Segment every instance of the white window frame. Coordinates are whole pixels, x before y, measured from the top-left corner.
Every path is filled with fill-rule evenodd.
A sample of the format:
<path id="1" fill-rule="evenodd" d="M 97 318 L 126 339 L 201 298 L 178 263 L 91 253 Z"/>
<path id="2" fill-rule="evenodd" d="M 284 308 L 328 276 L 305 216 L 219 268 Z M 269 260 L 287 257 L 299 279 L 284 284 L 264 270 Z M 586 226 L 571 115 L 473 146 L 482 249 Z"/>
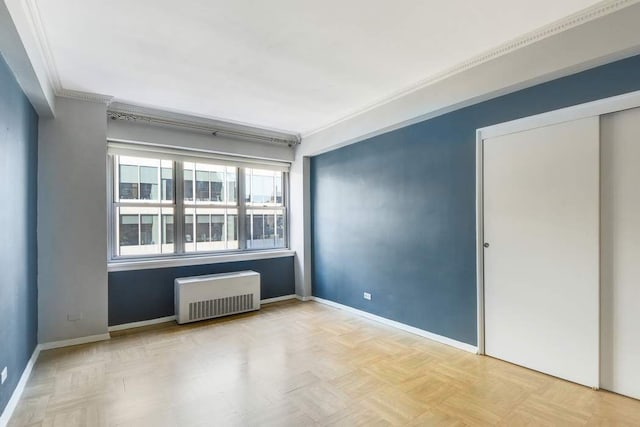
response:
<path id="1" fill-rule="evenodd" d="M 108 152 L 107 159 L 108 248 L 108 259 L 109 271 L 118 271 L 132 269 L 138 266 L 145 268 L 155 268 L 178 265 L 194 265 L 209 262 L 224 262 L 248 259 L 260 259 L 292 255 L 289 232 L 290 228 L 289 185 L 288 163 L 249 158 L 239 158 L 222 154 L 188 150 L 171 147 L 160 147 L 159 151 L 154 151 L 155 146 L 148 144 L 127 143 L 123 144 L 113 140 L 120 150 L 132 149 L 131 153 Z M 140 202 L 139 204 L 151 207 L 173 208 L 174 224 L 174 252 L 163 254 L 129 255 L 117 255 L 118 244 L 117 225 L 119 220 L 116 209 L 123 204 L 116 200 L 117 176 L 115 154 L 129 156 L 167 159 L 173 161 L 173 203 Z M 211 251 L 185 252 L 184 225 L 185 212 L 183 162 L 193 162 L 228 165 L 236 168 L 237 204 L 237 219 L 238 249 L 226 249 Z M 246 211 L 255 208 L 245 203 L 245 169 L 274 169 L 274 163 L 282 173 L 282 206 L 276 208 L 282 210 L 284 218 L 284 246 L 276 248 L 247 249 L 246 244 L 247 239 L 245 223 Z M 159 217 L 160 242 L 162 238 L 162 213 Z M 162 178 L 158 186 L 159 197 L 162 197 Z M 196 204 L 195 182 L 196 178 L 194 168 L 194 204 Z M 223 194 L 227 197 L 228 190 L 225 179 Z M 225 197 L 225 202 L 219 206 L 223 208 L 228 207 Z M 225 236 L 228 227 L 225 214 Z M 160 179 L 162 171 L 160 166 L 159 171 Z M 134 201 L 131 206 L 137 206 Z"/>

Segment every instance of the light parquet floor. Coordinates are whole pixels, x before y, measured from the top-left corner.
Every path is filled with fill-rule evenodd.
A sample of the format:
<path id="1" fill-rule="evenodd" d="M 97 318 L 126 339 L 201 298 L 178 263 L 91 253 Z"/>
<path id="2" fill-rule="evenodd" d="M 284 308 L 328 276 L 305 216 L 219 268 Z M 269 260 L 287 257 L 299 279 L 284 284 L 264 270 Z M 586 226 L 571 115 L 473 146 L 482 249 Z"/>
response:
<path id="1" fill-rule="evenodd" d="M 16 426 L 265 426 L 383 426 L 387 425 L 434 426 L 491 425 L 510 426 L 531 425 L 536 426 L 601 425 L 640 426 L 640 402 L 607 392 L 593 390 L 487 357 L 477 356 L 313 302 L 304 303 L 292 301 L 264 306 L 259 312 L 182 326 L 171 323 L 115 333 L 109 341 L 42 352 L 10 424 Z"/>

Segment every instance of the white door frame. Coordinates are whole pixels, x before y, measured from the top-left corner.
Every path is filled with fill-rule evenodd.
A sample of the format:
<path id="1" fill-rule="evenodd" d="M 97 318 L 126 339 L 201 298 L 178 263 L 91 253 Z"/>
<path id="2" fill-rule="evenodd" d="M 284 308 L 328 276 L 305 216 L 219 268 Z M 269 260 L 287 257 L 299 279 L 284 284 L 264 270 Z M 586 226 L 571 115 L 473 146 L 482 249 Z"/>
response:
<path id="1" fill-rule="evenodd" d="M 484 160 L 483 156 L 484 140 L 491 138 L 579 119 L 607 114 L 629 109 L 640 107 L 640 91 L 636 91 L 625 94 L 573 106 L 523 118 L 478 129 L 476 133 L 476 249 L 477 285 L 477 354 L 485 355 L 484 270 L 484 225 L 483 172 Z"/>

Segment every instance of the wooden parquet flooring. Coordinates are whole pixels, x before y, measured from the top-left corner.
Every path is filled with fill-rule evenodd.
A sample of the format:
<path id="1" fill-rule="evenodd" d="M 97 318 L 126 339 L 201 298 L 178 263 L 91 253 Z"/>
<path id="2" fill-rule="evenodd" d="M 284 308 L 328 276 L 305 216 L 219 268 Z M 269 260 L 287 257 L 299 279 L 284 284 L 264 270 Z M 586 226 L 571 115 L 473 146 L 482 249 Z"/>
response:
<path id="1" fill-rule="evenodd" d="M 172 323 L 114 333 L 109 341 L 42 352 L 13 417 L 10 426 L 312 426 L 384 426 L 388 425 L 435 426 L 491 425 L 508 426 L 538 426 L 603 425 L 640 426 L 640 402 L 604 391 L 596 391 L 500 361 L 467 353 L 318 303 L 291 301 L 264 306 L 259 312 L 181 326 Z"/>

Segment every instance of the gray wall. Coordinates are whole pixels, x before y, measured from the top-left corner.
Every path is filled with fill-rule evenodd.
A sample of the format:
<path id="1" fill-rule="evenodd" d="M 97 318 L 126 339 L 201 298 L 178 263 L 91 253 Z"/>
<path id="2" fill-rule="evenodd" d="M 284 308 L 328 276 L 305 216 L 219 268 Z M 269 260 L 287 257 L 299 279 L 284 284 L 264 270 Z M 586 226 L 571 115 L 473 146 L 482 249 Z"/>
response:
<path id="1" fill-rule="evenodd" d="M 41 343 L 107 333 L 107 229 L 106 184 L 106 104 L 58 98 L 56 102 L 56 118 L 40 120 L 38 152 L 39 157 L 38 180 L 38 247 L 39 327 L 38 336 Z M 67 315 L 82 316 L 81 320 L 69 321 Z"/>
<path id="2" fill-rule="evenodd" d="M 38 117 L 1 56 L 0 59 L 0 198 L 3 204 L 0 214 L 0 368 L 8 367 L 8 379 L 0 388 L 0 414 L 4 410 L 37 344 L 37 243 L 36 234 L 37 190 L 36 186 Z"/>

